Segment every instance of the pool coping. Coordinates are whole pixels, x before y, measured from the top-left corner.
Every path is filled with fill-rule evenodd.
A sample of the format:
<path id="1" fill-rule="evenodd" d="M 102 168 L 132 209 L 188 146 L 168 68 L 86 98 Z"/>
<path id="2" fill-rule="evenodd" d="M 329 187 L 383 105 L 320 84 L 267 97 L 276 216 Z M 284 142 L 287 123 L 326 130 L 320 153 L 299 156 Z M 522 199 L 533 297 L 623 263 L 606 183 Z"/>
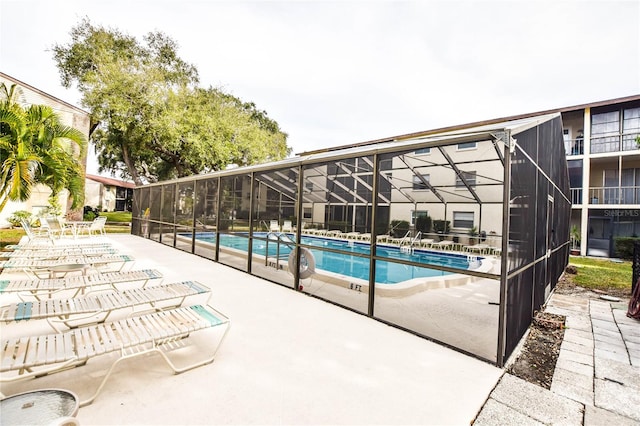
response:
<path id="1" fill-rule="evenodd" d="M 459 273 L 452 273 L 448 275 L 431 277 L 421 277 L 391 284 L 380 283 L 376 282 L 375 287 L 376 295 L 384 297 L 404 297 L 413 295 L 424 291 L 447 288 L 465 285 L 485 278 Z M 369 281 L 362 279 L 316 268 L 314 273 L 308 280 L 319 279 L 326 283 L 368 294 L 369 290 Z M 475 256 L 481 264 L 472 270 L 478 272 L 489 272 L 493 267 L 493 261 L 487 257 Z M 246 251 L 220 245 L 220 251 L 236 257 L 248 258 Z M 252 258 L 269 267 L 276 267 L 275 259 L 269 260 L 266 256 L 259 254 L 252 254 Z M 278 259 L 277 270 L 286 270 L 289 274 L 288 256 L 286 260 Z M 462 253 L 446 253 L 421 249 L 417 249 L 421 252 L 432 252 L 441 255 L 463 257 L 468 256 Z M 195 245 L 201 247 L 216 247 L 212 243 L 196 239 Z M 192 240 L 176 233 L 176 239 L 190 242 Z M 384 244 L 387 248 L 395 248 L 396 246 Z"/>

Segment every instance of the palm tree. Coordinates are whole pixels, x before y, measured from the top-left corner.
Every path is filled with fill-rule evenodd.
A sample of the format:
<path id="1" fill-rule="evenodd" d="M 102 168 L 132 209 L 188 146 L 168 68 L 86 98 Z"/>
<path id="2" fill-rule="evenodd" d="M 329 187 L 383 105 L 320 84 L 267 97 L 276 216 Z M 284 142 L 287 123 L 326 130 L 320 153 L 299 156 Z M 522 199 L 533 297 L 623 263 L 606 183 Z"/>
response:
<path id="1" fill-rule="evenodd" d="M 55 112 L 48 106 L 34 105 L 24 108 L 14 101 L 16 93 L 14 84 L 10 89 L 0 83 L 0 148 L 0 211 L 2 211 L 8 201 L 25 201 L 30 197 L 33 187 L 41 182 L 52 190 L 51 201 L 64 189 L 68 189 L 73 201 L 72 208 L 78 208 L 83 201 L 82 185 L 83 179 L 82 169 L 73 152 L 75 144 L 82 150 L 86 141 L 84 136 L 80 131 L 63 125 Z"/>

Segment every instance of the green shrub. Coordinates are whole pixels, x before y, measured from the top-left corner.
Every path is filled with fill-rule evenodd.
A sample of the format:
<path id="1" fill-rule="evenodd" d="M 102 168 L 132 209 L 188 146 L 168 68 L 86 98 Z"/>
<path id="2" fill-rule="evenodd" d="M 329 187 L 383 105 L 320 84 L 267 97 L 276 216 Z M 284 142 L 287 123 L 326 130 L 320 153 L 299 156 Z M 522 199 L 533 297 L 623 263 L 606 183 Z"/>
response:
<path id="1" fill-rule="evenodd" d="M 433 223 L 433 230 L 436 232 L 441 233 L 448 234 L 450 230 L 450 221 L 442 220 L 434 220 Z"/>
<path id="2" fill-rule="evenodd" d="M 8 217 L 7 221 L 13 226 L 16 227 L 20 227 L 21 225 L 20 220 L 24 219 L 29 223 L 31 223 L 32 219 L 32 215 L 30 212 L 22 210 L 18 210 L 20 211 L 15 211 L 12 215 Z"/>
<path id="3" fill-rule="evenodd" d="M 614 245 L 615 255 L 620 258 L 629 260 L 633 258 L 633 254 L 634 244 L 636 241 L 640 241 L 640 238 L 634 237 L 614 237 Z"/>
<path id="4" fill-rule="evenodd" d="M 384 235 L 388 233 L 389 229 L 389 227 L 386 222 L 378 222 L 380 223 L 376 223 L 375 230 L 376 228 L 376 235 Z"/>
<path id="5" fill-rule="evenodd" d="M 432 220 L 430 216 L 428 215 L 419 215 L 416 219 L 416 229 L 417 231 L 421 231 L 423 233 L 427 233 L 431 232 L 432 226 Z"/>
<path id="6" fill-rule="evenodd" d="M 410 229 L 410 225 L 408 221 L 404 220 L 392 220 L 390 225 L 391 229 L 390 230 L 393 237 L 398 238 L 404 237 Z"/>

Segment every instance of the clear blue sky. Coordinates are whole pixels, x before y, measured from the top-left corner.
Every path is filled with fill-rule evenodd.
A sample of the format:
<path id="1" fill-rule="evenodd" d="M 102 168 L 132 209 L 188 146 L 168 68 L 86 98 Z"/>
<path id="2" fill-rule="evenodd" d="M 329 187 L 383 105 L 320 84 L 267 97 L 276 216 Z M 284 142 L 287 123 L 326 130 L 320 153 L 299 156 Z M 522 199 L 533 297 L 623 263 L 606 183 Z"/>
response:
<path id="1" fill-rule="evenodd" d="M 80 107 L 78 92 L 62 88 L 50 49 L 54 43 L 69 43 L 69 30 L 86 15 L 95 24 L 105 25 L 140 38 L 149 31 L 160 30 L 177 41 L 180 56 L 198 68 L 202 87 L 218 86 L 246 101 L 253 101 L 279 123 L 295 152 L 347 144 L 450 125 L 631 95 L 640 93 L 640 1 L 244 1 L 164 0 L 142 1 L 0 0 L 0 68 L 3 72 Z"/>

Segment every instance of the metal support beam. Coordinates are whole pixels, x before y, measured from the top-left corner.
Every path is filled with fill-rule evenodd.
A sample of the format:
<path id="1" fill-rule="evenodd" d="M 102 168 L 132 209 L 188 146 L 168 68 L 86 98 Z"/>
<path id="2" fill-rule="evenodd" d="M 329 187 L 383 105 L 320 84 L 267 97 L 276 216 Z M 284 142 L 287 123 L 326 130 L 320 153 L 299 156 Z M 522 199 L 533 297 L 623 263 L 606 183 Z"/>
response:
<path id="1" fill-rule="evenodd" d="M 343 162 L 338 162 L 337 165 L 343 170 L 351 177 L 362 185 L 366 188 L 372 191 L 372 185 L 369 184 L 353 171 L 349 170 Z M 385 202 L 390 203 L 390 200 L 383 197 Z M 354 190 L 355 192 L 355 187 Z"/>
<path id="2" fill-rule="evenodd" d="M 379 173 L 379 161 L 378 154 L 374 154 L 373 161 L 373 174 L 374 178 L 372 184 L 372 197 L 371 226 L 370 232 L 371 234 L 370 248 L 369 265 L 370 265 L 369 272 L 368 316 L 374 317 L 375 289 L 376 275 L 375 270 L 376 260 L 375 262 L 377 237 L 376 230 L 376 213 L 378 202 L 378 176 L 382 176 Z"/>
<path id="3" fill-rule="evenodd" d="M 347 192 L 350 193 L 352 190 L 340 182 L 336 180 L 331 178 L 328 173 L 320 170 L 316 167 L 312 167 L 316 172 L 322 176 L 324 176 L 326 180 L 332 182 L 343 189 Z M 346 204 L 349 202 L 347 200 L 339 196 L 325 187 L 326 193 L 330 193 L 334 197 L 338 199 L 342 202 Z M 367 202 L 364 198 L 357 196 L 357 194 L 352 194 L 356 197 L 360 198 L 361 202 Z"/>
<path id="4" fill-rule="evenodd" d="M 220 221 L 221 213 L 220 215 L 221 207 L 221 190 L 222 182 L 220 176 L 217 179 L 217 185 L 216 218 L 216 235 L 215 252 L 214 259 L 217 263 L 219 261 L 220 245 Z"/>
<path id="5" fill-rule="evenodd" d="M 502 141 L 504 143 L 503 139 L 504 137 L 504 133 L 498 133 L 500 134 L 495 134 L 493 139 L 492 142 L 493 145 L 497 155 L 503 166 L 504 166 L 505 161 L 504 156 L 500 149 L 498 145 L 498 143 Z"/>
<path id="6" fill-rule="evenodd" d="M 401 188 L 396 185 L 392 182 L 392 177 L 387 175 L 386 173 L 381 173 L 381 175 L 378 171 L 378 174 L 374 174 L 374 176 L 379 176 L 383 178 L 390 184 L 392 188 L 396 190 L 407 199 L 412 203 L 413 203 L 417 202 Z M 368 162 L 368 158 L 364 160 Z"/>
<path id="7" fill-rule="evenodd" d="M 296 228 L 295 245 L 296 268 L 293 272 L 294 284 L 294 288 L 297 292 L 299 290 L 300 278 L 299 273 L 300 267 L 299 269 L 301 255 L 300 250 L 302 231 L 303 203 L 303 194 L 304 182 L 303 165 L 298 165 L 297 200 L 297 210 L 296 214 L 297 218 Z"/>
<path id="8" fill-rule="evenodd" d="M 476 193 L 474 189 L 470 186 L 468 182 L 464 176 L 464 172 L 462 172 L 444 149 L 443 147 L 439 146 L 438 148 L 441 153 L 447 161 L 456 174 L 461 180 L 467 189 L 478 204 L 481 206 L 482 202 Z"/>
<path id="9" fill-rule="evenodd" d="M 415 167 L 411 166 L 406 160 L 404 155 L 400 155 L 399 157 L 402 162 L 411 170 L 413 174 L 419 178 L 421 182 L 444 204 L 446 205 L 446 201 L 444 199 L 434 187 L 430 183 L 430 182 L 425 179 L 420 173 L 416 172 Z"/>
<path id="10" fill-rule="evenodd" d="M 250 275 L 252 272 L 252 265 L 253 231 L 253 218 L 254 210 L 253 212 L 254 200 L 255 183 L 256 181 L 255 176 L 255 172 L 250 173 L 250 188 L 249 211 L 249 229 L 248 248 L 247 267 L 247 271 Z"/>
<path id="11" fill-rule="evenodd" d="M 511 155 L 512 145 L 516 142 L 511 140 L 510 131 L 506 130 L 505 135 L 504 162 L 503 206 L 502 239 L 501 250 L 500 293 L 498 327 L 498 339 L 496 360 L 499 367 L 503 366 L 505 361 L 507 309 L 508 283 L 508 253 L 510 234 L 509 236 L 510 220 L 511 164 Z"/>

